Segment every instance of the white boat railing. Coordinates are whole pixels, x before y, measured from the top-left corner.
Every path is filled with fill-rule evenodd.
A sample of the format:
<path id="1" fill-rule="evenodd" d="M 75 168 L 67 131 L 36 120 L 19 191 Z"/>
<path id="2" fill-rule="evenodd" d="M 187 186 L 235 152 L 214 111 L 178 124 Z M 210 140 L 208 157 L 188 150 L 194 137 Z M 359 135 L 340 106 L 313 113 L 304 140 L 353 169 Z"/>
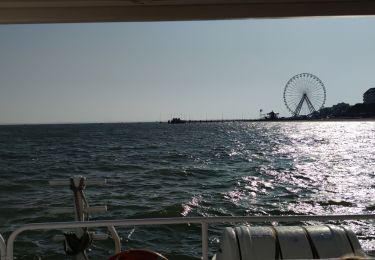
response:
<path id="1" fill-rule="evenodd" d="M 1 260 L 13 260 L 14 242 L 18 235 L 24 231 L 39 230 L 53 230 L 68 229 L 84 227 L 90 228 L 99 227 L 107 227 L 109 230 L 112 227 L 119 227 L 147 225 L 161 225 L 184 224 L 194 224 L 201 225 L 202 249 L 202 260 L 208 260 L 208 225 L 215 223 L 236 223 L 243 222 L 250 223 L 273 222 L 284 222 L 317 221 L 321 222 L 328 221 L 361 220 L 375 220 L 375 214 L 364 214 L 362 215 L 315 215 L 305 216 L 301 215 L 293 216 L 239 216 L 209 217 L 191 217 L 169 218 L 132 219 L 112 220 L 102 220 L 78 222 L 65 222 L 43 223 L 27 224 L 18 228 L 10 234 L 7 243 L 0 240 Z M 6 255 L 3 253 L 6 246 Z M 118 247 L 117 243 L 114 244 Z"/>

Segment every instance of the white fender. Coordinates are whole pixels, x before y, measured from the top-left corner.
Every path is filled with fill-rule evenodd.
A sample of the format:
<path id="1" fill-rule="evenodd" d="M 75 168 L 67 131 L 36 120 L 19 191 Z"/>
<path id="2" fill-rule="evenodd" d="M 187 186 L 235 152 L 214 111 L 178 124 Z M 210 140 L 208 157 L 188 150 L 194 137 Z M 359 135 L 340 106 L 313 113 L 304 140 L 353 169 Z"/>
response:
<path id="1" fill-rule="evenodd" d="M 266 259 L 275 259 L 275 237 L 272 228 L 268 227 L 250 227 L 242 226 L 235 229 L 239 243 L 240 247 L 242 260 L 247 259 L 261 260 Z"/>
<path id="2" fill-rule="evenodd" d="M 354 234 L 354 233 L 349 234 L 345 229 L 336 226 L 330 225 L 325 226 L 309 226 L 305 227 L 318 254 L 320 258 L 337 258 L 351 256 L 363 256 L 363 254 L 358 254 L 363 251 L 360 246 L 358 240 Z"/>
<path id="3" fill-rule="evenodd" d="M 305 227 L 317 252 L 319 256 L 319 258 L 337 258 L 341 256 L 341 254 L 337 252 L 336 244 L 334 239 L 328 226 L 307 226 Z"/>
<path id="4" fill-rule="evenodd" d="M 311 259 L 315 257 L 324 258 L 335 258 L 355 256 L 366 257 L 366 255 L 362 249 L 355 234 L 351 231 L 344 228 L 330 225 L 324 226 L 311 226 L 301 227 L 295 226 L 263 227 L 259 227 L 242 226 L 234 228 L 225 228 L 220 244 L 219 252 L 215 255 L 213 259 L 218 260 L 254 260 L 275 259 L 280 252 L 283 259 Z"/>
<path id="5" fill-rule="evenodd" d="M 275 239 L 274 234 L 272 228 L 268 227 L 254 227 L 240 226 L 242 227 L 230 228 L 226 228 L 222 237 L 219 251 L 216 255 L 216 260 L 239 260 L 252 259 L 256 260 L 273 259 L 275 258 Z"/>
<path id="6" fill-rule="evenodd" d="M 354 251 L 354 255 L 356 256 L 363 257 L 367 257 L 367 256 L 361 246 L 359 242 L 357 237 L 352 230 L 344 228 L 345 231 L 347 235 L 348 239 L 350 242 L 352 246 Z"/>
<path id="7" fill-rule="evenodd" d="M 346 257 L 350 256 L 354 256 L 354 253 L 351 245 L 346 234 L 345 230 L 340 227 L 332 225 L 327 225 L 329 228 L 332 234 L 332 236 L 335 242 L 337 254 L 341 257 L 345 256 Z"/>
<path id="8" fill-rule="evenodd" d="M 278 237 L 282 255 L 283 259 L 312 259 L 313 255 L 310 244 L 306 236 L 306 232 L 302 227 L 296 226 L 278 226 L 280 227 L 275 227 Z"/>
<path id="9" fill-rule="evenodd" d="M 240 260 L 239 249 L 237 242 L 236 235 L 234 229 L 230 227 L 226 227 L 224 231 L 221 240 L 220 246 L 217 254 L 216 255 L 216 260 L 227 260 L 231 259 L 234 260 Z"/>

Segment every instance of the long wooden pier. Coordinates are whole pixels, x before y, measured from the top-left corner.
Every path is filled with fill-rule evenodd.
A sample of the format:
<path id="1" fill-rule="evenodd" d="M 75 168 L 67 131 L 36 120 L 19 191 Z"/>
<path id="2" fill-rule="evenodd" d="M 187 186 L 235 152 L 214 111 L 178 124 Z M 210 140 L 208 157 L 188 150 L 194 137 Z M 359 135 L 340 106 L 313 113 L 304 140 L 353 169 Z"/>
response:
<path id="1" fill-rule="evenodd" d="M 200 120 L 186 120 L 178 119 L 174 118 L 174 119 L 168 121 L 168 123 L 172 124 L 176 124 L 193 123 L 216 123 L 235 122 L 252 122 L 267 121 L 271 121 L 267 119 L 224 119 Z"/>

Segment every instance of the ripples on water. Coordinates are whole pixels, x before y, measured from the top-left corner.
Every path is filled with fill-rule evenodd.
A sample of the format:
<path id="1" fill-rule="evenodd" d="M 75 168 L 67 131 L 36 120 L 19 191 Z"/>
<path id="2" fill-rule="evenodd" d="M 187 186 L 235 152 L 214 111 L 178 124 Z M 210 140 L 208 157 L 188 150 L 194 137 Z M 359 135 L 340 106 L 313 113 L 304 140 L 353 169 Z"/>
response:
<path id="1" fill-rule="evenodd" d="M 179 125 L 155 124 L 98 124 L 76 125 L 0 126 L 0 232 L 7 237 L 12 230 L 24 223 L 70 220 L 71 216 L 53 216 L 48 211 L 49 207 L 70 206 L 72 199 L 68 188 L 50 188 L 47 183 L 50 178 L 67 178 L 72 175 L 83 175 L 89 178 L 108 178 L 108 184 L 104 187 L 90 187 L 86 194 L 93 205 L 107 204 L 110 212 L 93 217 L 93 219 L 136 218 L 192 216 L 319 214 L 347 214 L 374 213 L 375 207 L 374 195 L 375 122 L 261 122 L 253 123 L 186 124 Z M 172 259 L 198 259 L 200 255 L 200 227 L 180 225 L 178 226 L 120 228 L 124 247 L 145 247 L 160 251 Z M 50 240 L 52 232 L 29 232 L 21 235 L 16 245 L 18 259 L 48 258 L 65 259 L 61 245 Z M 364 248 L 372 251 L 375 232 L 372 223 L 360 221 L 345 222 L 357 233 Z M 100 260 L 113 253 L 112 241 L 96 242 L 90 254 Z M 210 230 L 210 245 L 211 253 L 215 252 L 223 226 L 212 226 Z"/>

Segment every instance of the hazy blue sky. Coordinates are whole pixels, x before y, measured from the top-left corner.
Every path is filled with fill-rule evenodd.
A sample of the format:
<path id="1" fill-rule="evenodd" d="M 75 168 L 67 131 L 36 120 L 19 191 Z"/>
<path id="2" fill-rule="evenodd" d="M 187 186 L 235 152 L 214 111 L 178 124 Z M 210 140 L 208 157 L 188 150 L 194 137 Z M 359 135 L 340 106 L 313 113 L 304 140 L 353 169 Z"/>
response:
<path id="1" fill-rule="evenodd" d="M 342 101 L 352 104 L 362 102 L 362 93 L 375 85 L 375 17 L 357 17 L 353 18 L 320 18 L 184 22 L 29 25 L 0 25 L 0 124 L 25 123 L 149 121 L 166 120 L 173 116 L 195 119 L 216 118 L 258 118 L 261 107 L 264 111 L 278 111 L 282 115 L 289 115 L 284 105 L 282 95 L 285 84 L 294 75 L 303 72 L 313 73 L 323 81 L 327 90 L 326 107 Z"/>

